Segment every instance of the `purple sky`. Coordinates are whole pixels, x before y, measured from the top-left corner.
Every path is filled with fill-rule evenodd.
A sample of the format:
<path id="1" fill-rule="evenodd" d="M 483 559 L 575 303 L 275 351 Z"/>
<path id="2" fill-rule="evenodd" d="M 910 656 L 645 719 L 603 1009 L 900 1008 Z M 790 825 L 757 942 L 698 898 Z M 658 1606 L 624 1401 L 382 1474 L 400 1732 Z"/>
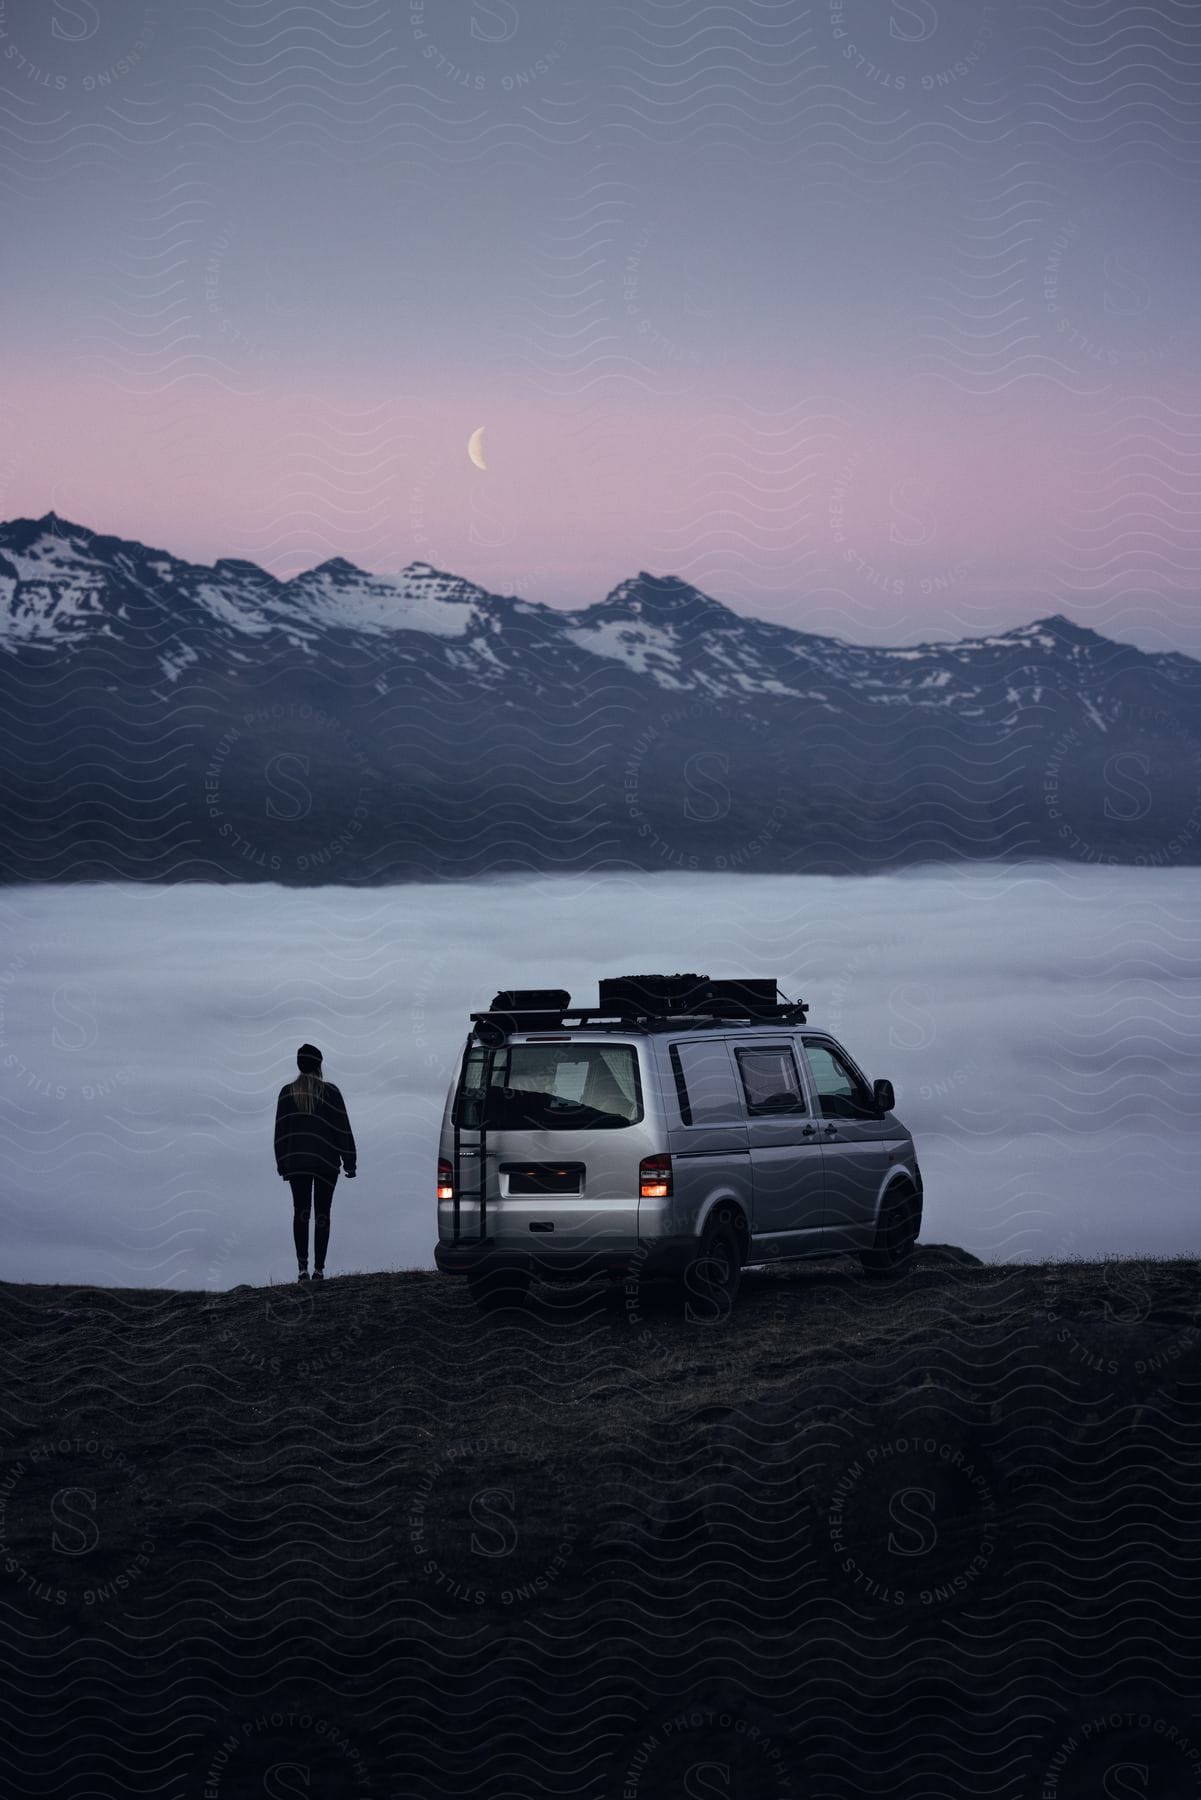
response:
<path id="1" fill-rule="evenodd" d="M 1151 647 L 1201 648 L 1196 615 L 1201 460 L 1198 355 L 1201 22 L 1179 6 L 993 7 L 970 0 L 743 0 L 737 7 L 671 0 L 600 6 L 548 0 L 324 0 L 320 8 L 214 0 L 148 8 L 118 0 L 2 0 L 4 328 L 0 351 L 0 517 L 48 511 L 199 560 L 245 555 L 284 575 L 337 555 L 386 571 L 419 557 L 500 590 L 571 606 L 590 602 L 637 569 L 677 573 L 746 612 L 862 640 L 898 641 L 1011 624 L 1056 610 Z M 468 461 L 467 438 L 482 424 L 487 472 Z"/>

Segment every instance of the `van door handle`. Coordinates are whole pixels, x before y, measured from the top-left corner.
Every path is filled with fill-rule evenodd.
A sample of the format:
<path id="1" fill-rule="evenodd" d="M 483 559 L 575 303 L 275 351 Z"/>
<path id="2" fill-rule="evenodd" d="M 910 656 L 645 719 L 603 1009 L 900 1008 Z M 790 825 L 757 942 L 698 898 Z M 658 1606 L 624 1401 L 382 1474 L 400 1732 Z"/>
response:
<path id="1" fill-rule="evenodd" d="M 824 1133 L 828 1136 L 836 1135 L 838 1130 L 837 1124 L 829 1123 L 824 1126 Z"/>
<path id="2" fill-rule="evenodd" d="M 802 1128 L 800 1135 L 808 1137 L 815 1135 L 816 1129 L 811 1123 Z"/>

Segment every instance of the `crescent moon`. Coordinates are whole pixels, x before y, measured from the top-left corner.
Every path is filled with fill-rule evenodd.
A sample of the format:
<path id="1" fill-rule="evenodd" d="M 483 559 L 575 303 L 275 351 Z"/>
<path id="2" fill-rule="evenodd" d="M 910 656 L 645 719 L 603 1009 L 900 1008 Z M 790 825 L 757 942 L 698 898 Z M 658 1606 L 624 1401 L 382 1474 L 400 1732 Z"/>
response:
<path id="1" fill-rule="evenodd" d="M 481 426 L 472 433 L 469 439 L 467 448 L 470 459 L 477 468 L 487 471 L 487 466 L 483 451 L 483 436 L 485 427 Z"/>

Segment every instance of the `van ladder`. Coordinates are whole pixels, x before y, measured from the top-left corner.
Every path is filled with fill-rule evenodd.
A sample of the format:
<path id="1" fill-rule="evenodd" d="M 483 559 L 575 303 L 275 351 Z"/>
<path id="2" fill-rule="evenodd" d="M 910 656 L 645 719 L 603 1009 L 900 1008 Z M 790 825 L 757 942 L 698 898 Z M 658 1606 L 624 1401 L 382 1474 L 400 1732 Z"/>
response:
<path id="1" fill-rule="evenodd" d="M 464 1049 L 454 1110 L 452 1179 L 453 1183 L 453 1240 L 457 1245 L 463 1238 L 460 1213 L 462 1188 L 461 1173 L 462 1148 L 461 1139 L 462 1128 L 459 1120 L 460 1102 L 465 1090 L 465 1080 L 468 1062 L 473 1047 L 473 1035 L 469 1035 Z M 478 1129 L 478 1183 L 476 1196 L 479 1212 L 477 1241 L 483 1241 L 486 1235 L 486 1214 L 487 1152 L 486 1131 L 483 1123 L 486 1089 L 482 1083 L 480 1095 L 480 1125 Z"/>

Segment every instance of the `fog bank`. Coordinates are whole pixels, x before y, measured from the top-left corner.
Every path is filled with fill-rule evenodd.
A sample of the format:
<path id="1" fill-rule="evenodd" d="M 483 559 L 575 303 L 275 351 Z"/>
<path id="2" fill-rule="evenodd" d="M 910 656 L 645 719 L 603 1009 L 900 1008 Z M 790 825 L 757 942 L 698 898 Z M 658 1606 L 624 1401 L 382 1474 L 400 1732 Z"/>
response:
<path id="1" fill-rule="evenodd" d="M 468 1014 L 502 985 L 564 985 L 578 1000 L 594 999 L 597 975 L 660 969 L 777 976 L 786 994 L 810 1001 L 810 1021 L 838 1034 L 870 1075 L 894 1079 L 898 1112 L 915 1133 L 927 1185 L 925 1239 L 956 1242 L 987 1260 L 1197 1251 L 1198 1090 L 1201 1083 L 1201 872 L 1044 865 L 924 869 L 874 878 L 690 875 L 536 878 L 365 891 L 121 884 L 8 890 L 0 902 L 0 1097 L 4 1274 L 10 1280 L 217 1288 L 293 1277 L 289 1192 L 274 1172 L 271 1137 L 276 1095 L 305 1039 L 322 1047 L 327 1075 L 342 1086 L 359 1146 L 359 1178 L 336 1189 L 329 1272 L 432 1265 L 435 1138 L 447 1084 L 462 1048 Z"/>

